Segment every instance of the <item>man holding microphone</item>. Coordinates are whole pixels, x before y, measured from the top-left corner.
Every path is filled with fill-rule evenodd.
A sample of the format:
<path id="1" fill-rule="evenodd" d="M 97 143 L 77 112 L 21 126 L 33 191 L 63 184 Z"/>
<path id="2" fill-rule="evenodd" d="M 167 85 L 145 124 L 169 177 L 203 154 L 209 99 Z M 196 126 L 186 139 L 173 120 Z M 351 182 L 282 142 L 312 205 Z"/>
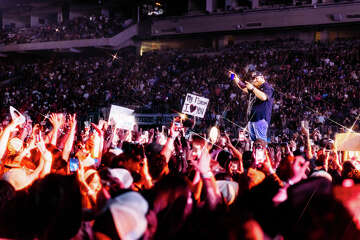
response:
<path id="1" fill-rule="evenodd" d="M 243 82 L 234 72 L 230 72 L 232 78 L 240 89 L 244 92 L 248 94 L 248 106 L 247 111 L 248 129 L 251 140 L 254 141 L 257 139 L 260 139 L 267 142 L 267 134 L 268 128 L 270 124 L 272 108 L 273 104 L 273 94 L 274 90 L 270 84 L 266 82 L 264 76 L 259 72 L 252 72 L 252 82 L 246 82 L 248 81 Z"/>

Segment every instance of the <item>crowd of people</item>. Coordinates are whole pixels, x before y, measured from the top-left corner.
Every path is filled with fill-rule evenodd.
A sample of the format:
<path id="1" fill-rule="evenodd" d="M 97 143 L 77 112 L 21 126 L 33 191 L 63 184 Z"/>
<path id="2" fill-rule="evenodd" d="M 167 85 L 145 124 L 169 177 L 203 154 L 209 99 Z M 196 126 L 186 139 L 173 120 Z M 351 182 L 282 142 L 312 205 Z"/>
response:
<path id="1" fill-rule="evenodd" d="M 0 238 L 21 239 L 181 239 L 185 238 L 216 239 L 359 239 L 360 233 L 356 183 L 360 182 L 359 160 L 336 150 L 333 140 L 335 132 L 358 131 L 359 105 L 359 67 L 360 53 L 358 40 L 340 40 L 330 43 L 305 43 L 297 40 L 239 43 L 217 53 L 196 54 L 170 50 L 151 52 L 138 56 L 130 49 L 100 56 L 74 56 L 62 55 L 40 56 L 20 59 L 16 56 L 0 59 L 0 83 L 3 89 L 0 94 L 3 103 L 0 114 L 1 123 L 0 138 Z M 250 141 L 246 127 L 246 97 L 229 76 L 230 69 L 246 82 L 254 71 L 260 71 L 274 90 L 274 104 L 268 141 L 258 139 Z M 106 112 L 112 103 L 134 109 L 138 112 L 161 113 L 180 112 L 186 93 L 194 93 L 210 99 L 204 119 L 180 115 L 168 127 L 155 126 L 148 128 L 135 127 L 132 131 L 117 128 L 106 121 Z M 89 119 L 89 113 L 100 115 L 99 119 Z M 15 107 L 20 111 L 9 113 L 10 105 Z"/>
<path id="2" fill-rule="evenodd" d="M 77 116 L 53 112 L 49 117 L 49 127 L 34 123 L 21 114 L 16 114 L 2 132 L 0 139 L 1 178 L 0 183 L 0 237 L 8 239 L 182 239 L 187 237 L 205 239 L 355 239 L 360 238 L 357 194 L 358 188 L 353 185 L 360 181 L 358 159 L 353 158 L 344 160 L 328 139 L 322 138 L 303 126 L 297 136 L 290 140 L 288 145 L 276 145 L 257 139 L 252 144 L 242 131 L 234 138 L 216 128 L 210 136 L 195 133 L 194 119 L 177 117 L 167 129 L 156 129 L 127 131 L 110 126 L 103 120 L 87 126 L 79 133 Z"/>
<path id="3" fill-rule="evenodd" d="M 82 16 L 59 23 L 50 24 L 46 23 L 39 26 L 35 26 L 22 28 L 10 27 L 4 29 L 0 34 L 0 45 L 3 44 L 7 45 L 14 44 L 54 41 L 73 40 L 82 39 L 109 38 L 119 33 L 131 23 L 131 21 L 120 17 L 110 17 L 102 15 L 92 15 L 90 16 Z"/>
<path id="4" fill-rule="evenodd" d="M 245 78 L 247 73 L 255 69 L 262 72 L 267 80 L 274 88 L 275 99 L 271 124 L 271 136 L 276 137 L 284 135 L 289 136 L 298 129 L 301 120 L 309 120 L 314 128 L 319 128 L 320 132 L 333 139 L 335 132 L 350 128 L 358 115 L 359 97 L 359 53 L 358 40 L 340 40 L 333 43 L 306 43 L 291 40 L 269 42 L 245 43 L 227 48 L 219 54 L 188 54 L 172 50 L 147 53 L 140 57 L 129 49 L 113 54 L 98 54 L 94 56 L 59 55 L 28 57 L 20 61 L 17 57 L 0 59 L 1 81 L 11 81 L 0 94 L 5 107 L 11 105 L 29 113 L 31 117 L 38 120 L 50 112 L 77 113 L 82 122 L 87 120 L 89 112 L 106 119 L 106 110 L 113 104 L 127 106 L 139 112 L 160 113 L 173 113 L 181 110 L 185 95 L 193 92 L 210 99 L 205 118 L 199 120 L 197 127 L 200 132 L 213 124 L 217 121 L 230 131 L 235 125 L 245 127 L 247 122 L 245 117 L 247 101 L 245 96 L 229 78 L 226 71 L 231 69 Z M 1 108 L 2 121 L 6 118 L 7 108 Z M 356 123 L 353 130 L 357 129 Z"/>

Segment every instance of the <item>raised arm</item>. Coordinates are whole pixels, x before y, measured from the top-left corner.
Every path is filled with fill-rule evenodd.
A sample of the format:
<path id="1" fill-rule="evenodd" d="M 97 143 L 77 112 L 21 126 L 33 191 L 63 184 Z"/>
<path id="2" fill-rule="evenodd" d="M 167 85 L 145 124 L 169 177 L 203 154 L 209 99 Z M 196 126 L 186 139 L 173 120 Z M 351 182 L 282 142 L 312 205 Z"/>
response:
<path id="1" fill-rule="evenodd" d="M 194 166 L 199 172 L 204 184 L 206 190 L 207 198 L 210 208 L 214 209 L 221 201 L 221 194 L 216 183 L 215 177 L 214 176 L 211 170 L 210 165 L 211 158 L 210 155 L 208 151 L 207 144 L 205 144 L 205 145 L 202 149 L 200 157 L 198 162 L 196 161 L 191 161 Z"/>
<path id="2" fill-rule="evenodd" d="M 102 156 L 104 141 L 104 135 L 102 130 L 102 126 L 100 123 L 99 126 L 98 126 L 92 123 L 92 125 L 94 128 L 96 132 L 93 134 L 94 138 L 94 146 L 91 150 L 91 157 L 95 159 L 98 159 L 100 163 L 100 161 Z"/>
<path id="3" fill-rule="evenodd" d="M 24 128 L 22 130 L 20 138 L 23 142 L 26 138 L 26 137 L 32 133 L 32 126 L 31 122 L 26 122 Z"/>
<path id="4" fill-rule="evenodd" d="M 245 93 L 248 93 L 248 88 L 247 90 L 246 84 L 245 86 L 243 82 L 238 76 L 238 75 L 232 72 L 231 73 L 235 74 L 234 79 L 235 84 Z"/>
<path id="5" fill-rule="evenodd" d="M 107 152 L 111 147 L 111 146 L 113 142 L 114 138 L 116 135 L 117 128 L 114 125 L 113 128 L 111 132 L 110 136 L 106 141 L 104 138 L 104 142 L 103 153 Z"/>
<path id="6" fill-rule="evenodd" d="M 53 157 L 51 153 L 46 147 L 44 141 L 41 136 L 41 134 L 39 134 L 39 140 L 37 144 L 39 150 L 41 154 L 41 156 L 42 160 L 43 158 L 44 164 L 42 171 L 40 173 L 39 177 L 44 177 L 51 172 L 52 163 L 53 161 Z"/>
<path id="7" fill-rule="evenodd" d="M 201 181 L 200 171 L 196 171 L 195 175 L 192 182 L 192 191 L 194 195 L 195 200 L 199 203 L 201 197 L 201 193 L 203 185 L 203 181 Z"/>
<path id="8" fill-rule="evenodd" d="M 70 131 L 66 140 L 62 155 L 63 159 L 66 161 L 68 161 L 69 157 L 73 147 L 74 139 L 75 141 L 76 125 L 77 125 L 76 118 L 76 114 L 70 116 Z"/>
<path id="9" fill-rule="evenodd" d="M 0 160 L 2 160 L 5 154 L 10 136 L 11 132 L 15 130 L 17 126 L 21 124 L 21 118 L 19 117 L 17 118 L 15 118 L 4 130 L 0 138 Z"/>
<path id="10" fill-rule="evenodd" d="M 165 156 L 167 163 L 168 163 L 171 157 L 172 153 L 174 149 L 174 142 L 177 137 L 178 137 L 179 133 L 176 128 L 174 123 L 173 123 L 170 130 L 170 137 L 168 137 L 166 142 L 161 152 L 161 154 Z"/>
<path id="11" fill-rule="evenodd" d="M 84 193 L 89 196 L 89 200 L 90 200 L 92 206 L 96 206 L 97 198 L 97 193 L 93 190 L 91 188 L 87 183 L 85 177 L 85 170 L 80 160 L 79 161 L 79 167 L 77 171 L 77 174 L 78 180 L 80 184 L 83 188 L 82 189 L 83 193 Z"/>
<path id="12" fill-rule="evenodd" d="M 310 140 L 310 136 L 309 129 L 304 127 L 303 125 L 301 128 L 301 130 L 304 135 L 306 143 L 306 156 L 308 159 L 312 159 L 313 157 L 311 144 Z"/>
<path id="13" fill-rule="evenodd" d="M 238 160 L 239 158 L 239 170 L 241 173 L 245 171 L 244 170 L 242 158 L 242 154 L 238 149 L 234 147 L 230 140 L 229 136 L 226 134 L 225 136 L 227 141 L 227 145 L 229 149 L 233 152 L 234 158 L 235 156 Z"/>
<path id="14" fill-rule="evenodd" d="M 53 158 L 52 154 L 46 149 L 44 141 L 40 134 L 38 135 L 36 135 L 36 146 L 39 151 L 40 151 L 41 155 L 38 167 L 34 170 L 34 172 L 29 175 L 30 179 L 31 177 L 34 182 L 37 178 L 46 176 L 48 174 L 51 172 L 51 169 Z"/>
<path id="15" fill-rule="evenodd" d="M 152 178 L 149 172 L 148 165 L 148 161 L 146 157 L 143 160 L 143 165 L 140 171 L 140 174 L 142 178 L 142 182 L 145 189 L 150 189 L 153 185 Z"/>
<path id="16" fill-rule="evenodd" d="M 14 162 L 14 163 L 18 163 L 16 164 L 20 165 L 23 158 L 29 153 L 30 153 L 30 151 L 36 147 L 35 142 L 35 137 L 33 133 L 30 139 L 30 142 L 28 143 L 26 147 L 19 155 L 15 157 Z"/>
<path id="17" fill-rule="evenodd" d="M 51 132 L 51 139 L 50 143 L 55 146 L 56 146 L 58 134 L 59 130 L 62 125 L 64 120 L 63 119 L 62 114 L 58 114 L 55 113 L 51 114 L 49 120 L 51 123 L 53 127 L 52 131 Z"/>

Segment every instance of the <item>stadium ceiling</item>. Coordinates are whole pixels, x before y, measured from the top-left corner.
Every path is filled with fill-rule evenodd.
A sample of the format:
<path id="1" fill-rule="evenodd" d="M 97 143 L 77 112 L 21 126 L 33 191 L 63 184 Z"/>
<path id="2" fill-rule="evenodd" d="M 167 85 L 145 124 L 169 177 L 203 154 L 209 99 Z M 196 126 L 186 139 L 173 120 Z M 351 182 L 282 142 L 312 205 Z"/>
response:
<path id="1" fill-rule="evenodd" d="M 187 0 L 183 0 L 179 1 L 175 0 L 0 0 L 0 9 L 6 17 L 15 19 L 27 16 L 31 14 L 39 15 L 40 16 L 58 12 L 59 7 L 61 7 L 65 4 L 69 4 L 72 11 L 86 14 L 103 7 L 106 8 L 111 9 L 116 12 L 136 13 L 137 6 L 144 6 L 148 4 L 152 5 L 160 3 L 162 6 L 166 6 L 167 10 L 171 10 L 170 11 L 182 8 L 186 9 L 186 7 L 180 6 L 180 2 L 187 2 Z"/>
<path id="2" fill-rule="evenodd" d="M 120 9 L 123 8 L 128 9 L 133 8 L 137 6 L 146 2 L 153 2 L 153 0 L 0 0 L 0 10 L 2 10 L 4 14 L 12 16 L 21 16 L 28 15 L 30 11 L 33 12 L 50 12 L 57 11 L 58 8 L 64 5 L 64 3 L 69 3 L 72 10 L 78 11 L 85 10 L 98 9 L 99 7 L 116 8 Z"/>
<path id="3" fill-rule="evenodd" d="M 155 0 L 0 0 L 0 9 L 6 9 L 20 7 L 30 7 L 34 8 L 41 7 L 45 7 L 60 6 L 66 2 L 72 5 L 86 6 L 90 7 L 91 6 L 97 7 L 102 6 L 132 6 L 145 3 L 155 2 Z M 168 2 L 163 0 L 157 0 L 163 2 Z"/>

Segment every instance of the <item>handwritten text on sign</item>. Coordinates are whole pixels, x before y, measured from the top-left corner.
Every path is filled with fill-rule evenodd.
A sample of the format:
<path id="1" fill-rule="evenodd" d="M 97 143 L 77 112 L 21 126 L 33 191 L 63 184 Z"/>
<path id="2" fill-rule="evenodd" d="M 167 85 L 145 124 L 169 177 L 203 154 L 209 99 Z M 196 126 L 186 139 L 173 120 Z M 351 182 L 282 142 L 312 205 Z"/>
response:
<path id="1" fill-rule="evenodd" d="M 205 114 L 207 106 L 209 102 L 209 99 L 202 97 L 201 97 L 188 93 L 185 100 L 182 111 L 182 113 L 198 117 L 203 118 Z"/>

